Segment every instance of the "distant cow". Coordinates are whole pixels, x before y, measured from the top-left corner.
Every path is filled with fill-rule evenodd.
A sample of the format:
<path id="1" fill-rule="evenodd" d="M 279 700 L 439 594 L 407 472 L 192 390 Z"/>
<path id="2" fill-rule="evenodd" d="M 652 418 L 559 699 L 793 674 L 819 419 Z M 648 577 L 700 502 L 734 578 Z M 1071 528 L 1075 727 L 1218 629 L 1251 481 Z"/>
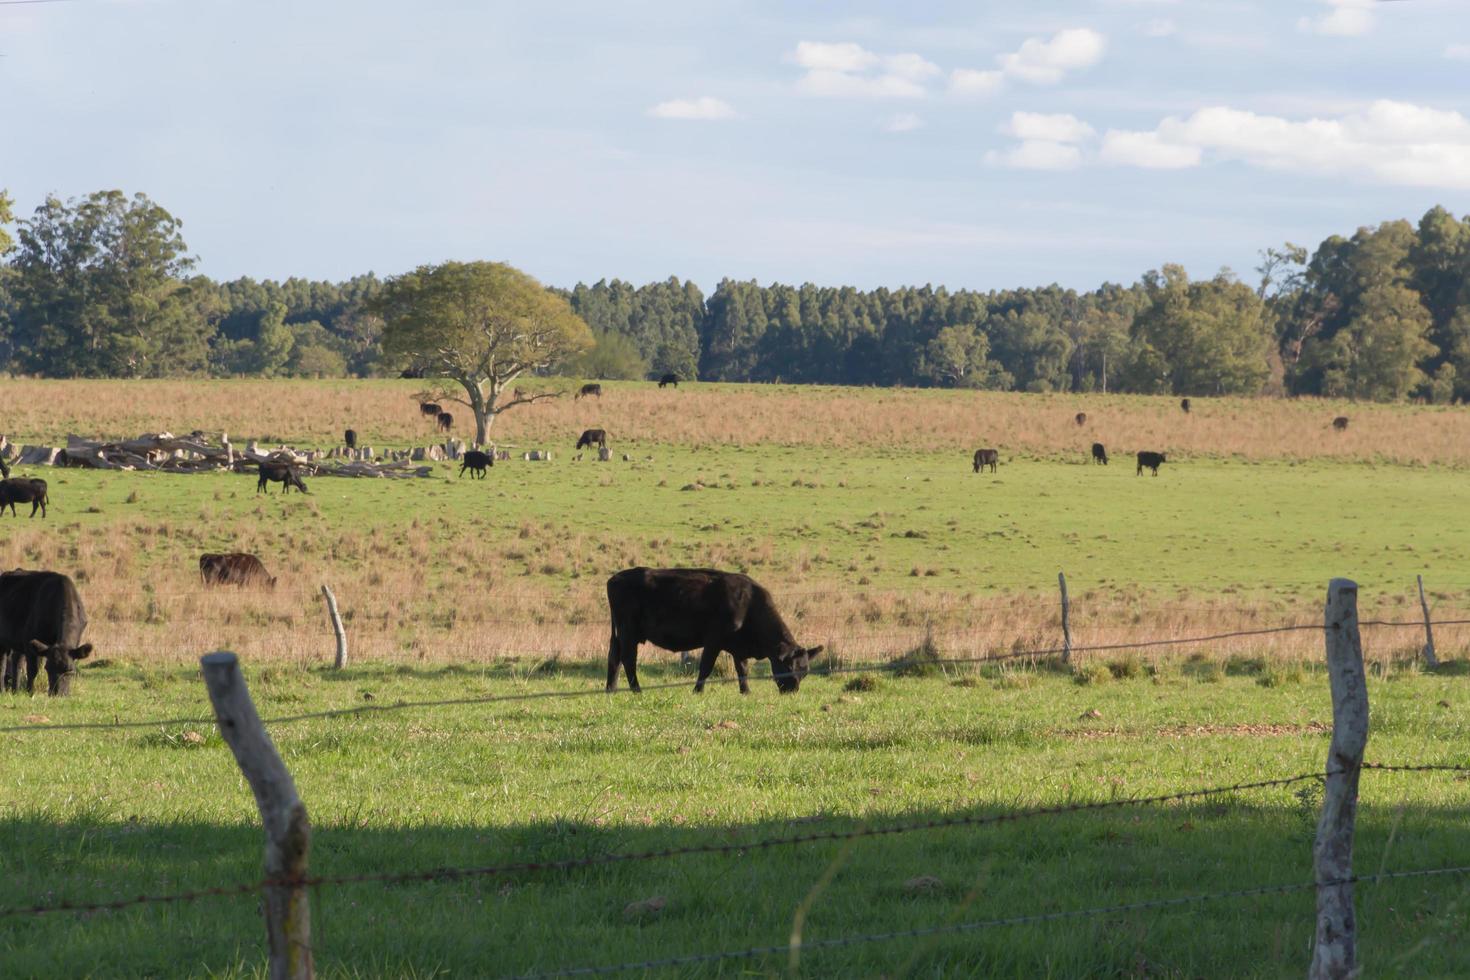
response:
<path id="1" fill-rule="evenodd" d="M 303 493 L 310 492 L 291 464 L 283 463 L 260 463 L 259 468 L 259 475 L 257 487 L 257 492 L 268 491 L 268 482 L 279 482 L 283 484 L 282 493 L 288 493 L 293 486 Z"/>
<path id="2" fill-rule="evenodd" d="M 1108 459 L 1104 444 L 1095 441 L 1091 448 L 1092 459 L 1095 465 L 1099 464 L 1104 465 L 1108 465 Z"/>
<path id="3" fill-rule="evenodd" d="M 452 428 L 454 419 L 452 414 L 446 411 L 442 411 L 437 415 L 436 420 L 438 429 L 443 432 L 450 432 Z"/>
<path id="4" fill-rule="evenodd" d="M 437 403 L 429 402 L 420 402 L 419 407 L 421 415 L 436 419 L 439 414 L 443 411 L 442 407 Z"/>
<path id="5" fill-rule="evenodd" d="M 1187 415 L 1191 410 L 1191 403 L 1190 399 L 1186 397 L 1181 400 L 1180 407 Z"/>
<path id="6" fill-rule="evenodd" d="M 746 664 L 749 659 L 770 659 L 773 679 L 782 693 L 795 692 L 809 671 L 810 661 L 820 653 L 823 647 L 800 648 L 781 617 L 769 592 L 744 574 L 704 569 L 654 569 L 639 566 L 616 573 L 606 582 L 612 626 L 608 660 L 607 691 L 615 690 L 618 669 L 621 664 L 631 690 L 640 691 L 636 675 L 637 650 L 644 641 L 674 652 L 703 648 L 694 690 L 701 692 L 722 649 L 732 654 L 741 693 L 749 693 Z"/>
<path id="7" fill-rule="evenodd" d="M 269 575 L 263 564 L 257 556 L 247 553 L 227 553 L 223 554 L 204 554 L 200 556 L 199 567 L 202 580 L 207 585 L 234 585 L 238 586 L 257 585 L 274 588 L 277 581 L 275 577 Z"/>
<path id="8" fill-rule="evenodd" d="M 424 369 L 417 367 L 409 367 L 401 371 L 400 378 L 405 379 L 422 379 L 425 375 Z"/>
<path id="9" fill-rule="evenodd" d="M 994 449 L 978 449 L 975 453 L 973 459 L 974 472 L 978 473 L 988 466 L 993 474 L 995 471 L 998 464 L 998 451 Z"/>
<path id="10" fill-rule="evenodd" d="M 574 397 L 574 401 L 583 397 L 594 396 L 600 398 L 602 391 L 601 385 L 596 383 L 589 383 L 583 385 Z"/>
<path id="11" fill-rule="evenodd" d="M 0 478 L 7 479 L 10 477 L 10 468 L 6 463 L 2 455 L 0 458 Z"/>
<path id="12" fill-rule="evenodd" d="M 78 645 L 87 622 L 80 597 L 71 578 L 57 572 L 18 570 L 0 574 L 0 679 L 4 690 L 17 690 L 21 658 L 27 663 L 26 691 L 33 693 L 39 665 L 43 659 L 48 679 L 48 694 L 59 696 L 69 694 L 71 675 L 76 672 L 76 663 L 92 653 L 92 644 Z"/>
<path id="13" fill-rule="evenodd" d="M 487 469 L 495 464 L 491 453 L 475 450 L 466 450 L 462 456 L 462 464 L 459 476 L 462 477 L 467 469 L 471 471 L 472 478 L 485 478 Z"/>
<path id="14" fill-rule="evenodd" d="M 357 434 L 354 430 L 349 428 L 344 431 L 344 444 L 349 449 L 355 449 L 357 442 Z"/>
<path id="15" fill-rule="evenodd" d="M 0 513 L 8 506 L 13 516 L 17 516 L 16 503 L 30 503 L 32 507 L 30 516 L 34 517 L 38 509 L 44 519 L 49 498 L 46 480 L 17 477 L 0 480 Z"/>
<path id="16" fill-rule="evenodd" d="M 1085 412 L 1078 412 L 1073 419 L 1079 427 L 1084 425 L 1087 421 L 1087 416 Z"/>
<path id="17" fill-rule="evenodd" d="M 669 386 L 678 387 L 679 379 L 677 375 L 673 373 L 665 373 L 660 379 L 657 387 L 662 388 Z"/>
<path id="18" fill-rule="evenodd" d="M 1338 431 L 1345 431 L 1349 424 L 1349 419 L 1345 416 L 1339 416 L 1333 419 L 1332 424 L 1333 428 Z"/>
<path id="19" fill-rule="evenodd" d="M 606 434 L 604 429 L 585 429 L 573 449 L 575 450 L 596 445 L 606 449 Z"/>
<path id="20" fill-rule="evenodd" d="M 1137 468 L 1136 475 L 1141 475 L 1145 468 L 1152 470 L 1154 476 L 1158 476 L 1158 467 L 1166 461 L 1165 454 L 1156 452 L 1140 451 L 1137 455 Z"/>

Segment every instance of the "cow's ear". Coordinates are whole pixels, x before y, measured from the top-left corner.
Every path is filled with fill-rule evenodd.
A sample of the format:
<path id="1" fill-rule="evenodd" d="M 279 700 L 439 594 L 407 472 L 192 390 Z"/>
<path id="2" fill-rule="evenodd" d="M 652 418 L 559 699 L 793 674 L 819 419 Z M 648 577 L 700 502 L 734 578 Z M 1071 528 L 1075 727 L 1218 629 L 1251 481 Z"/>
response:
<path id="1" fill-rule="evenodd" d="M 38 640 L 33 639 L 30 643 L 31 648 L 38 653 L 45 653 L 48 649 L 47 645 Z"/>
<path id="2" fill-rule="evenodd" d="M 824 649 L 824 645 L 818 645 L 804 651 L 809 658 L 815 658 L 822 653 Z"/>
<path id="3" fill-rule="evenodd" d="M 89 643 L 77 648 L 71 654 L 73 660 L 85 659 L 89 656 L 93 649 L 93 645 Z"/>

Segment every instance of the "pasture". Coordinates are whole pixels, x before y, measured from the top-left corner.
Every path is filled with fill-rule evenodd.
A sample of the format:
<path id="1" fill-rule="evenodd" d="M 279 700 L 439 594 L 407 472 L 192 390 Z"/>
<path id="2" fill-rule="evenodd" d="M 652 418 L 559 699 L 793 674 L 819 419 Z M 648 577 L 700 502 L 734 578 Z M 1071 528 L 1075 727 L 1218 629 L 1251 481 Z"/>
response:
<path id="1" fill-rule="evenodd" d="M 597 691 L 607 644 L 606 575 L 628 565 L 704 565 L 745 571 L 772 589 L 799 641 L 827 644 L 837 666 L 880 664 L 918 649 L 957 659 L 1058 645 L 1057 570 L 1069 577 L 1074 641 L 1085 647 L 1319 621 L 1328 577 L 1356 578 L 1365 618 L 1418 619 L 1414 575 L 1424 574 L 1437 618 L 1461 618 L 1470 603 L 1470 423 L 1464 410 L 1198 399 L 1188 417 L 1169 399 L 687 385 L 676 391 L 607 383 L 603 398 L 546 402 L 506 415 L 493 435 L 508 446 L 553 449 L 550 463 L 500 462 L 479 482 L 442 463 L 431 480 L 308 479 L 310 495 L 256 494 L 254 475 L 189 476 L 33 468 L 52 485 L 49 519 L 5 518 L 3 564 L 65 571 L 79 584 L 98 651 L 67 700 L 0 696 L 0 726 L 209 716 L 194 662 L 208 649 L 236 649 L 264 715 L 465 697 Z M 1321 770 L 1331 715 L 1318 632 L 1079 655 L 1071 671 L 1042 662 L 933 668 L 849 690 L 849 675 L 811 677 L 796 696 L 779 699 L 762 666 L 744 700 L 731 687 L 422 708 L 303 721 L 273 731 L 313 816 L 313 872 L 347 874 L 564 859 L 788 834 L 1149 795 Z M 430 883 L 323 886 L 315 896 L 318 969 L 331 976 L 508 974 L 787 943 L 800 906 L 807 940 L 1306 881 L 1317 802 L 1310 782 L 1190 801 L 860 840 Z M 0 770 L 0 907 L 246 882 L 259 875 L 259 832 L 249 791 L 208 723 L 137 730 L 14 734 Z M 1303 892 L 804 953 L 798 971 L 811 976 L 1300 975 L 1310 952 L 1312 894 Z M 416 382 L 14 383 L 0 397 L 12 443 L 201 429 L 299 445 L 332 445 L 349 424 L 375 448 L 432 443 L 432 424 L 416 418 Z M 251 896 L 83 915 L 0 919 L 0 958 L 19 975 L 255 975 L 264 938 Z M 1436 629 L 1443 671 L 1420 669 L 1418 629 L 1367 630 L 1374 716 L 1370 760 L 1464 764 L 1466 627 Z M 1468 785 L 1449 774 L 1364 775 L 1359 872 L 1470 864 L 1462 830 Z M 1362 950 L 1371 974 L 1464 974 L 1465 883 L 1452 877 L 1362 886 Z M 197 577 L 200 552 L 256 552 L 281 582 L 276 590 L 204 590 Z M 317 589 L 328 582 L 346 618 L 353 666 L 330 672 L 332 640 Z M 786 972 L 785 954 L 653 972 L 693 976 Z M 572 461 L 571 442 L 584 427 L 607 428 L 614 462 Z M 684 679 L 673 656 L 645 650 L 644 685 Z M 1132 450 L 1167 450 L 1159 477 L 1134 476 Z M 1002 450 L 997 474 L 970 472 L 976 446 Z M 626 905 L 659 896 L 663 911 L 623 914 Z M 1107 442 L 1112 465 L 1090 465 L 1091 442 Z M 915 892 L 904 882 L 928 874 L 943 886 Z"/>

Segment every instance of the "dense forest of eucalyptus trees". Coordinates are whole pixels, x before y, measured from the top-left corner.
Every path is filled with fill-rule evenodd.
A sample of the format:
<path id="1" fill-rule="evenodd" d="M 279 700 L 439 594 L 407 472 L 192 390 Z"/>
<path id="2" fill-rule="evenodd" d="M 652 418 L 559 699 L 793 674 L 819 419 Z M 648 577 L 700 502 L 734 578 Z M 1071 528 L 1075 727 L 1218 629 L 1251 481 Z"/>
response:
<path id="1" fill-rule="evenodd" d="M 678 278 L 638 286 L 615 280 L 558 290 L 591 328 L 598 345 L 559 369 L 579 377 L 622 378 L 664 374 L 706 380 L 1191 394 L 1318 394 L 1387 401 L 1415 398 L 1437 402 L 1470 399 L 1470 220 L 1435 207 L 1417 222 L 1391 221 L 1325 240 L 1313 250 L 1291 244 L 1265 250 L 1248 280 L 1227 271 L 1192 281 L 1177 264 L 1146 272 L 1132 285 L 1106 283 L 1086 293 L 1054 285 L 983 292 L 929 286 L 873 289 L 724 280 L 709 294 Z M 342 282 L 236 280 L 219 283 L 197 273 L 175 217 L 145 196 L 108 191 L 69 201 L 49 198 L 27 216 L 13 215 L 11 201 L 0 193 L 0 363 L 11 372 L 53 377 L 276 376 L 320 377 L 394 375 L 405 367 L 382 354 L 380 320 L 369 311 L 384 283 L 370 273 Z"/>

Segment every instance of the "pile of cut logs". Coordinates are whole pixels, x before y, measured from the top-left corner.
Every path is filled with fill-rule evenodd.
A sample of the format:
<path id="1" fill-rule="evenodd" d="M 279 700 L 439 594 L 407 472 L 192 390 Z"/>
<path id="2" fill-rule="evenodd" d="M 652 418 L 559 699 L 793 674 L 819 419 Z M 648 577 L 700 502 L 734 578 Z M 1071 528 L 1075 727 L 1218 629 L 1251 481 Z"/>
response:
<path id="1" fill-rule="evenodd" d="M 329 476 L 407 478 L 432 476 L 431 466 L 410 466 L 413 461 L 455 459 L 463 452 L 463 443 L 455 440 L 445 444 L 390 452 L 380 459 L 371 447 L 355 449 L 301 450 L 284 446 L 263 450 L 253 439 L 242 449 L 232 445 L 225 433 L 214 435 L 196 431 L 187 436 L 176 436 L 167 432 L 142 435 L 135 439 L 106 443 L 69 434 L 65 448 L 26 445 L 17 449 L 0 435 L 0 458 L 8 458 L 16 465 L 52 465 L 104 469 L 192 473 L 227 471 L 244 472 L 263 462 L 290 463 L 304 476 Z"/>

